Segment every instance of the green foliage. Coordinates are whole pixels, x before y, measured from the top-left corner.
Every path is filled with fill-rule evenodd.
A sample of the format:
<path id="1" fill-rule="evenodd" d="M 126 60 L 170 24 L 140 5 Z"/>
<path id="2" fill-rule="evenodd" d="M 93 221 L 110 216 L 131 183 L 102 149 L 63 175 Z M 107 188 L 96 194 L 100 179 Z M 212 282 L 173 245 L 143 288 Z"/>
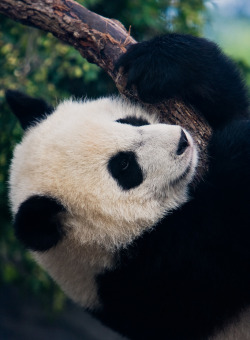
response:
<path id="1" fill-rule="evenodd" d="M 14 236 L 11 224 L 11 218 L 8 206 L 7 191 L 8 171 L 11 155 L 15 144 L 20 140 L 22 133 L 20 126 L 10 112 L 5 102 L 4 93 L 5 89 L 16 89 L 21 90 L 31 95 L 43 97 L 53 104 L 70 96 L 81 97 L 86 95 L 94 97 L 114 92 L 115 88 L 113 82 L 96 66 L 88 63 L 73 48 L 61 43 L 50 34 L 26 27 L 1 16 L 0 21 L 0 284 L 13 283 L 23 287 L 27 292 L 40 295 L 45 305 L 57 311 L 62 307 L 64 299 L 62 292 L 56 287 L 46 273 L 37 266 L 31 258 L 30 254 L 24 250 L 16 240 Z M 204 0 L 123 0 L 119 1 L 89 0 L 79 2 L 101 15 L 118 19 L 124 24 L 126 28 L 132 27 L 131 34 L 138 39 L 145 39 L 170 30 L 199 34 L 202 29 L 202 24 L 205 19 Z"/>
<path id="2" fill-rule="evenodd" d="M 243 75 L 249 90 L 249 98 L 250 96 L 250 63 L 248 63 L 243 59 L 241 58 L 235 61 L 237 62 L 239 68 L 241 71 Z"/>
<path id="3" fill-rule="evenodd" d="M 158 34 L 165 33 L 172 30 L 182 32 L 198 35 L 201 31 L 202 26 L 206 17 L 205 4 L 204 6 L 205 0 L 135 0 L 107 1 L 98 0 L 88 7 L 93 11 L 106 17 L 114 18 L 122 22 L 127 29 L 131 26 L 131 32 L 132 36 L 139 40 L 150 38 Z"/>
<path id="4" fill-rule="evenodd" d="M 205 32 L 206 36 L 210 39 L 218 43 L 225 53 L 236 61 L 243 73 L 246 80 L 247 84 L 250 88 L 250 42 L 249 35 L 250 37 L 250 22 L 249 18 L 241 17 L 224 16 L 223 13 L 218 12 L 214 9 L 211 10 L 209 15 L 213 17 L 212 23 L 206 25 Z"/>

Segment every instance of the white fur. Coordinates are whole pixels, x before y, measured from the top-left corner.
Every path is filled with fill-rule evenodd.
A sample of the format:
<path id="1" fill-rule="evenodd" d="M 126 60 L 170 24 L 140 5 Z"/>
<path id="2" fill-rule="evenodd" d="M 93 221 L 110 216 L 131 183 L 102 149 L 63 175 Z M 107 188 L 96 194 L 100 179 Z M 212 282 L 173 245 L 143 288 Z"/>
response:
<path id="1" fill-rule="evenodd" d="M 250 340 L 250 308 L 246 309 L 248 310 L 242 312 L 238 319 L 233 322 L 229 325 L 224 328 L 224 329 L 214 336 L 209 339 L 210 340 Z"/>
<path id="2" fill-rule="evenodd" d="M 37 252 L 35 256 L 38 262 L 48 271 L 71 298 L 89 308 L 96 308 L 98 304 L 94 276 L 113 265 L 113 252 L 116 248 L 124 247 L 145 231 L 148 230 L 168 212 L 184 203 L 187 199 L 187 185 L 192 179 L 197 161 L 197 152 L 190 135 L 186 132 L 190 145 L 182 155 L 176 155 L 181 131 L 180 127 L 158 123 L 156 117 L 147 113 L 140 107 L 116 98 L 104 98 L 94 101 L 77 102 L 67 101 L 60 104 L 53 114 L 39 124 L 31 128 L 25 135 L 22 142 L 15 148 L 10 177 L 10 196 L 13 214 L 16 213 L 20 204 L 32 195 L 46 195 L 56 198 L 65 206 L 67 212 L 61 215 L 61 220 L 68 235 L 55 247 L 43 253 Z M 137 187 L 127 191 L 122 190 L 107 169 L 108 160 L 119 151 L 131 151 L 135 152 L 144 174 L 144 181 Z M 126 124 L 122 124 L 114 121 L 131 115 L 147 119 L 152 125 L 136 127 Z M 190 170 L 186 177 L 176 182 L 189 166 Z"/>

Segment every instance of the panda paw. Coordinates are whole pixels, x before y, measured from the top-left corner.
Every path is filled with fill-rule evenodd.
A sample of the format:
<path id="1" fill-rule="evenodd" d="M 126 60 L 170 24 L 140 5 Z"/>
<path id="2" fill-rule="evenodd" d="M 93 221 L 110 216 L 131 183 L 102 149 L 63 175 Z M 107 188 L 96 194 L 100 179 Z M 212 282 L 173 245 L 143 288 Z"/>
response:
<path id="1" fill-rule="evenodd" d="M 180 97 L 185 94 L 185 90 L 188 86 L 187 85 L 188 80 L 184 72 L 182 72 L 182 63 L 178 59 L 178 54 L 176 55 L 176 49 L 170 46 L 176 42 L 172 35 L 167 36 L 157 37 L 151 40 L 136 44 L 131 46 L 125 54 L 121 56 L 116 65 L 116 70 L 123 67 L 123 71 L 127 76 L 127 89 L 131 89 L 132 85 L 136 86 L 139 96 L 144 102 L 155 103 L 165 99 L 172 98 L 177 96 Z"/>
<path id="2" fill-rule="evenodd" d="M 244 117 L 248 117 L 248 110 L 249 104 L 247 91 L 241 76 L 234 63 L 224 55 L 217 45 L 212 42 L 205 39 L 184 34 L 172 33 L 166 35 L 160 36 L 144 42 L 132 45 L 125 54 L 121 56 L 116 65 L 116 70 L 121 67 L 127 76 L 127 88 L 129 89 L 133 86 L 137 87 L 138 94 L 142 101 L 154 104 L 162 100 L 172 98 L 179 98 L 192 105 L 200 112 L 202 113 L 213 128 L 221 127 L 233 119 L 238 119 Z"/>

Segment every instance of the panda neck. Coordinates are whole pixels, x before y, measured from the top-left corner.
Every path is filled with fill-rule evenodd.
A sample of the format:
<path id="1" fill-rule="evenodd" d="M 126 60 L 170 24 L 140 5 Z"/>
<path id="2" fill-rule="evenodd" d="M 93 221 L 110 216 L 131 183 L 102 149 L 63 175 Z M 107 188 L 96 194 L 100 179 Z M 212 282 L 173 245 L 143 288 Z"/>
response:
<path id="1" fill-rule="evenodd" d="M 66 294 L 74 301 L 84 307 L 91 310 L 100 307 L 97 291 L 97 287 L 95 277 L 106 269 L 111 268 L 113 263 L 113 253 L 98 245 L 87 245 L 82 246 L 72 239 L 65 239 L 55 247 L 45 252 L 33 252 L 33 255 L 37 261 L 50 275 L 59 285 Z"/>

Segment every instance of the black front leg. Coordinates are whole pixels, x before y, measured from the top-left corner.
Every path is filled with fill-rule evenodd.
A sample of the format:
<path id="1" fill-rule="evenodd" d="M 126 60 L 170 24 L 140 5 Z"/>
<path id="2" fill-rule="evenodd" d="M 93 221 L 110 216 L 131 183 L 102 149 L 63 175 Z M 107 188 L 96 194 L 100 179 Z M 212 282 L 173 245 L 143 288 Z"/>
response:
<path id="1" fill-rule="evenodd" d="M 128 80 L 127 87 L 136 86 L 140 97 L 144 102 L 155 103 L 161 100 L 175 97 L 180 98 L 193 105 L 203 113 L 212 127 L 218 127 L 233 119 L 247 116 L 248 102 L 246 88 L 238 70 L 233 62 L 223 54 L 216 44 L 205 39 L 182 34 L 170 34 L 154 38 L 149 41 L 139 43 L 130 47 L 128 51 L 118 61 L 116 67 L 124 67 L 124 72 L 128 73 Z"/>

